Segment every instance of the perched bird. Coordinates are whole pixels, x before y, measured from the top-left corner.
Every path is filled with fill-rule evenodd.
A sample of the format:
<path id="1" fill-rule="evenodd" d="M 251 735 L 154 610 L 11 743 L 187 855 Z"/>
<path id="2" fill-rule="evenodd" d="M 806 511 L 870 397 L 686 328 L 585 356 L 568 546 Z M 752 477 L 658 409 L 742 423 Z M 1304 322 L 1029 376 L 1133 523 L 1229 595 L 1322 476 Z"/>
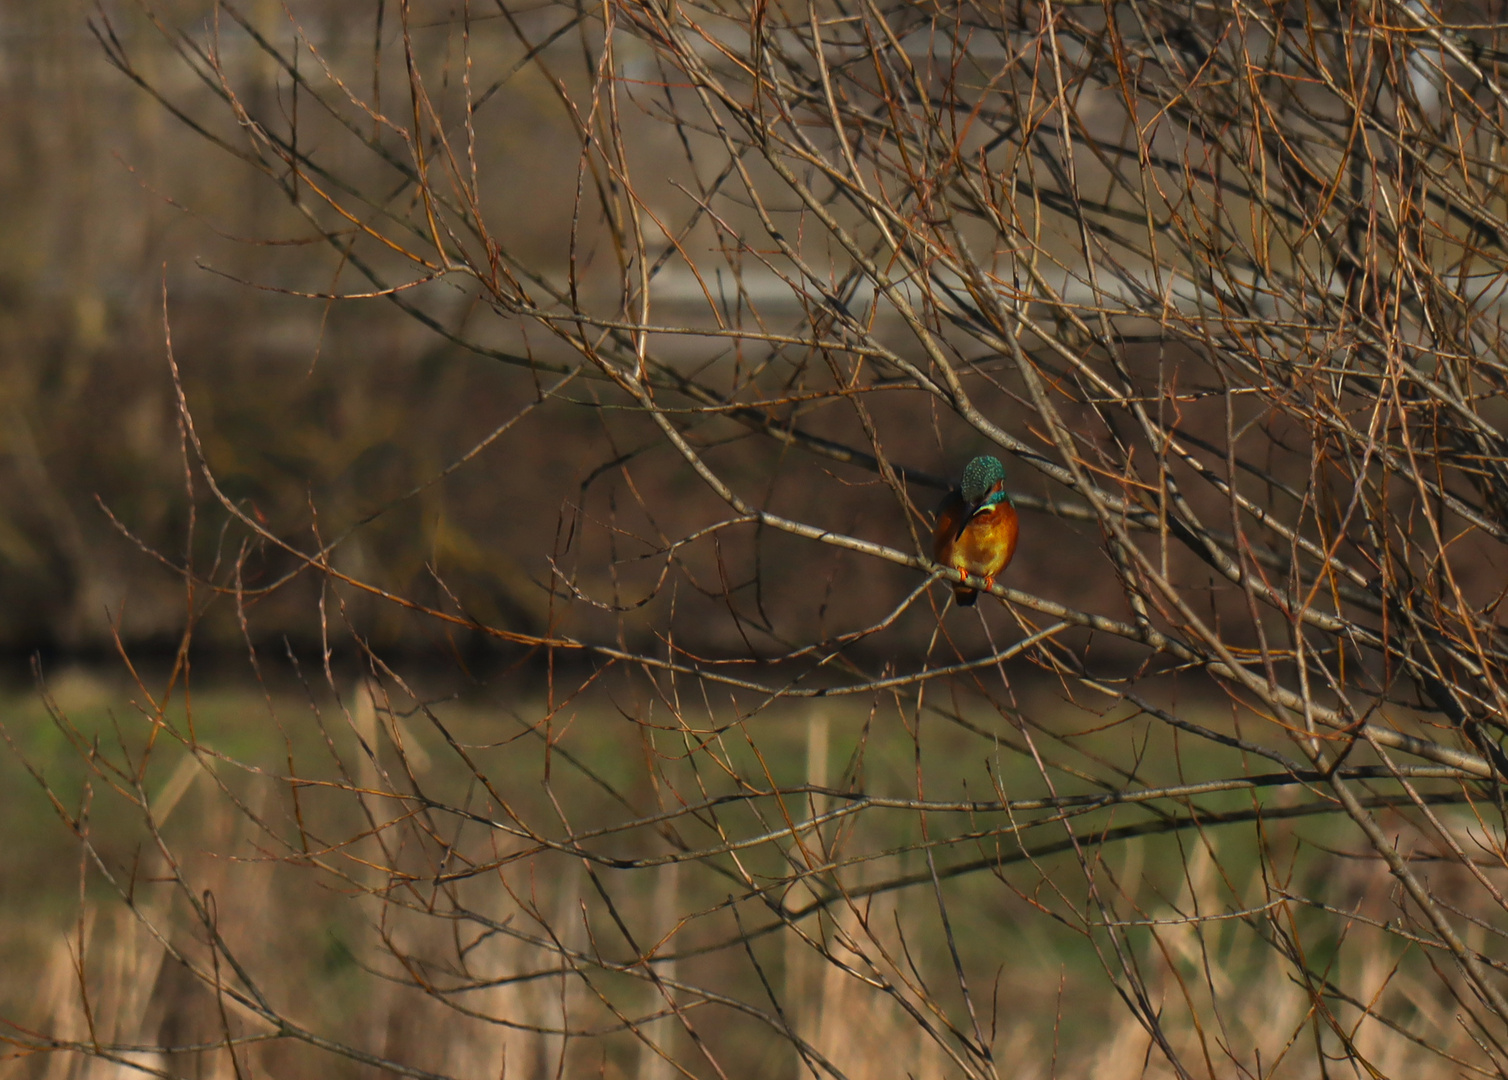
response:
<path id="1" fill-rule="evenodd" d="M 993 456 L 978 456 L 965 467 L 959 488 L 949 493 L 939 505 L 934 532 L 934 556 L 936 561 L 959 571 L 980 576 L 989 587 L 1011 561 L 1017 544 L 1018 522 L 1017 512 L 1004 488 L 1005 472 L 1001 462 Z M 955 599 L 959 607 L 975 605 L 978 593 L 976 589 L 961 583 L 954 585 Z"/>

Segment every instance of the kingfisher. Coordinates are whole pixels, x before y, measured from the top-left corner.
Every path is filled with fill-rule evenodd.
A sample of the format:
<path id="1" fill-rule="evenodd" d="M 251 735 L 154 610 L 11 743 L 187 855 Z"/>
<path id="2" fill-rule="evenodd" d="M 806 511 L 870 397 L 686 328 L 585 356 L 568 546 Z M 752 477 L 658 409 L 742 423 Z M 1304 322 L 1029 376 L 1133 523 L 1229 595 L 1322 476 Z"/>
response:
<path id="1" fill-rule="evenodd" d="M 933 540 L 934 560 L 961 573 L 981 576 L 989 588 L 1010 562 L 1016 549 L 1018 534 L 1018 518 L 1016 510 L 1004 488 L 1005 472 L 1001 462 L 993 456 L 983 455 L 973 458 L 965 467 L 959 487 L 945 496 L 938 508 Z M 958 582 L 953 589 L 958 607 L 972 606 L 977 602 L 978 590 Z"/>

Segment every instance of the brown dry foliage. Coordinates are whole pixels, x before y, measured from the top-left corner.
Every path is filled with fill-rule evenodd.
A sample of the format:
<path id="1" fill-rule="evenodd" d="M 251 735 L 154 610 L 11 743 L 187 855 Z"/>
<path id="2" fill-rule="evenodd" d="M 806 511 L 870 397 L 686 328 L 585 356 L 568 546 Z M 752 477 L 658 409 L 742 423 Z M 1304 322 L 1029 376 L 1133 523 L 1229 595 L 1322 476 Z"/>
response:
<path id="1" fill-rule="evenodd" d="M 280 256 L 247 282 L 352 321 L 380 302 L 434 335 L 433 366 L 492 363 L 511 373 L 478 432 L 425 402 L 385 405 L 388 440 L 341 439 L 348 417 L 383 413 L 356 393 L 299 398 L 238 429 L 194 392 L 212 360 L 166 335 L 185 492 L 173 547 L 115 517 L 178 581 L 188 614 L 170 673 L 138 679 L 136 726 L 103 745 L 60 703 L 51 709 L 95 781 L 56 809 L 124 908 L 108 948 L 73 964 L 41 1020 L 17 1016 L 6 1037 L 30 1062 L 127 1061 L 167 1074 L 374 1069 L 401 1076 L 519 1075 L 1394 1076 L 1508 1074 L 1504 877 L 1505 641 L 1497 618 L 1508 517 L 1502 319 L 1508 95 L 1499 7 L 1359 6 L 770 4 L 451 5 L 377 1 L 359 22 L 314 5 L 250 11 L 231 3 L 101 10 L 91 23 L 111 64 L 284 203 Z M 931 507 L 966 458 L 987 449 L 1005 459 L 1023 521 L 1023 553 L 976 612 L 957 611 L 927 542 Z M 228 747 L 195 710 L 191 676 L 200 626 L 212 640 L 238 634 L 266 697 L 257 726 L 283 746 L 271 759 Z M 347 1015 L 300 994 L 317 976 L 262 943 L 283 905 L 363 926 Z M 258 444 L 329 487 L 256 486 L 238 462 Z M 96 797 L 149 844 L 133 859 L 94 827 Z M 453 650 L 455 677 L 389 651 L 416 636 Z M 213 837 L 163 825 L 191 782 Z M 134 36 L 154 20 L 175 58 L 147 69 Z M 153 963 L 153 997 L 98 964 Z M 268 645 L 293 620 L 316 661 Z M 113 1003 L 104 1029 L 85 1007 L 102 978 Z M 538 681 L 474 661 L 522 656 Z M 70 947 L 83 958 L 95 916 L 86 906 Z M 410 428 L 425 427 L 428 458 L 402 450 Z M 178 1026 L 151 1017 L 181 993 Z"/>

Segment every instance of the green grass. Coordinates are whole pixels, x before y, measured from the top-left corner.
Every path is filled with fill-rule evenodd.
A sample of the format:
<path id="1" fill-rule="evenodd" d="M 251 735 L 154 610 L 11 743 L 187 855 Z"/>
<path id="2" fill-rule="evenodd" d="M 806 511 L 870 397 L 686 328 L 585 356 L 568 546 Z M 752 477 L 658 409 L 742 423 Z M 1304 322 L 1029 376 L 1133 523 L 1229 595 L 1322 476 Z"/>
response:
<path id="1" fill-rule="evenodd" d="M 903 799 L 927 799 L 1039 799 L 1051 791 L 1013 717 L 976 700 L 937 711 L 912 712 L 853 700 L 781 701 L 763 708 L 686 701 L 677 716 L 638 678 L 607 679 L 552 712 L 542 688 L 515 674 L 455 691 L 432 677 L 424 707 L 394 704 L 399 726 L 361 701 L 354 673 L 308 687 L 280 672 L 264 687 L 242 674 L 197 676 L 190 699 L 176 688 L 158 726 L 148 695 L 118 672 L 67 668 L 48 677 L 55 718 L 34 688 L 11 686 L 0 697 L 0 716 L 18 752 L 0 758 L 0 806 L 11 837 L 0 892 L 5 962 L 18 971 L 53 967 L 80 911 L 80 847 L 18 759 L 38 770 L 68 814 L 88 804 L 90 832 L 108 867 L 145 902 L 164 902 L 163 866 L 137 808 L 112 784 L 138 772 L 154 806 L 176 798 L 162 830 L 196 889 L 214 892 L 227 938 L 310 1025 L 359 1040 L 378 1014 L 399 1033 L 410 1010 L 376 972 L 400 974 L 381 949 L 382 909 L 356 894 L 382 882 L 355 788 L 387 786 L 360 750 L 353 724 L 378 740 L 380 766 L 405 790 L 394 732 L 429 799 L 504 823 L 517 821 L 556 841 L 713 797 L 824 778 L 829 788 Z M 1072 820 L 1081 847 L 1023 859 L 1021 852 L 1064 845 L 1065 825 L 1037 811 L 1017 815 L 1020 832 L 1000 832 L 1007 815 L 872 807 L 803 834 L 806 855 L 836 863 L 787 895 L 792 859 L 804 859 L 781 825 L 845 805 L 841 796 L 765 795 L 583 841 L 593 853 L 629 860 L 767 837 L 687 864 L 674 884 L 674 912 L 663 911 L 664 869 L 597 867 L 594 887 L 578 860 L 439 809 L 429 818 L 456 851 L 477 862 L 523 854 L 455 887 L 459 900 L 528 929 L 532 905 L 566 935 L 588 919 L 591 948 L 610 958 L 632 958 L 601 893 L 605 892 L 646 948 L 687 917 L 671 943 L 681 977 L 767 1007 L 757 962 L 816 1034 L 860 1031 L 883 1016 L 915 1037 L 914 1025 L 871 995 L 857 998 L 787 931 L 757 936 L 747 951 L 736 935 L 775 922 L 758 897 L 727 906 L 748 875 L 796 908 L 822 894 L 833 902 L 800 926 L 832 947 L 869 920 L 871 960 L 889 949 L 890 979 L 913 979 L 959 1024 L 966 1015 L 938 898 L 985 1027 L 993 1014 L 1033 1060 L 1089 1059 L 1116 1039 L 1138 1039 L 1104 971 L 1118 972 L 1114 944 L 1086 879 L 1120 920 L 1163 920 L 1114 931 L 1159 988 L 1173 1025 L 1191 1000 L 1211 1010 L 1209 983 L 1228 996 L 1298 993 L 1276 957 L 1240 918 L 1178 926 L 1176 914 L 1220 915 L 1261 903 L 1263 874 L 1335 898 L 1342 874 L 1373 884 L 1376 869 L 1326 852 L 1356 845 L 1336 815 L 1262 823 L 1194 828 L 1100 844 L 1107 831 L 1157 819 L 1145 806 L 1121 806 Z M 1095 716 L 1026 683 L 1022 713 L 1059 796 L 1103 790 L 1080 772 L 1126 788 L 1242 774 L 1240 756 L 1121 710 Z M 1348 973 L 1380 951 L 1357 951 L 1366 932 L 1309 907 L 1289 913 L 1312 970 Z M 435 842 L 412 831 L 390 859 L 417 877 L 392 895 L 408 905 L 433 896 Z M 706 1007 L 697 1013 L 715 1041 L 794 1061 L 762 1027 Z M 441 963 L 452 924 L 403 913 L 392 917 L 413 948 Z M 1294 788 L 1201 795 L 1199 814 L 1294 803 Z M 620 1033 L 594 1043 L 621 1074 L 637 1069 L 637 1043 Z M 99 871 L 84 874 L 84 908 L 104 913 L 120 907 Z M 156 977 L 154 997 L 200 1016 L 208 999 Z M 181 897 L 164 910 L 190 953 L 203 938 Z M 642 986 L 627 975 L 599 974 L 601 992 L 646 1007 Z M 4 1016 L 26 1017 L 37 1005 L 15 980 L 0 996 Z M 510 1008 L 542 1009 L 558 980 L 530 983 Z M 544 962 L 538 954 L 501 952 L 492 962 L 510 970 Z M 490 1034 L 449 1014 L 426 1015 L 484 1043 Z M 1285 1041 L 1261 1029 L 1261 1015 L 1236 1022 L 1250 1041 Z M 130 923 L 99 923 L 99 943 L 129 940 Z M 368 799 L 383 821 L 403 810 L 397 799 Z M 949 868 L 981 858 L 1001 864 L 950 877 Z M 1134 784 L 1105 764 L 1138 761 Z M 462 765 L 444 727 L 492 790 Z M 1220 727 L 1214 706 L 1183 711 Z M 924 831 L 942 881 L 929 881 Z M 164 677 L 152 673 L 146 690 L 160 700 Z"/>

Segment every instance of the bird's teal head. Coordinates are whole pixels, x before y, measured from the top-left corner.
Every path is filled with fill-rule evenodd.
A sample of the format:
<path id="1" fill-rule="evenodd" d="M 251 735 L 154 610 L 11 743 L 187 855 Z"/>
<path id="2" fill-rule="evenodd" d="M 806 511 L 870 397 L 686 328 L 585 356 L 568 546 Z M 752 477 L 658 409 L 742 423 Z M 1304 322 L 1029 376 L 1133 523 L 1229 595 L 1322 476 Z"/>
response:
<path id="1" fill-rule="evenodd" d="M 1008 500 L 1008 495 L 1003 490 L 991 491 L 1005 481 L 1005 472 L 1002 463 L 994 456 L 982 455 L 972 459 L 964 469 L 959 493 L 967 505 L 973 508 L 995 505 Z"/>

